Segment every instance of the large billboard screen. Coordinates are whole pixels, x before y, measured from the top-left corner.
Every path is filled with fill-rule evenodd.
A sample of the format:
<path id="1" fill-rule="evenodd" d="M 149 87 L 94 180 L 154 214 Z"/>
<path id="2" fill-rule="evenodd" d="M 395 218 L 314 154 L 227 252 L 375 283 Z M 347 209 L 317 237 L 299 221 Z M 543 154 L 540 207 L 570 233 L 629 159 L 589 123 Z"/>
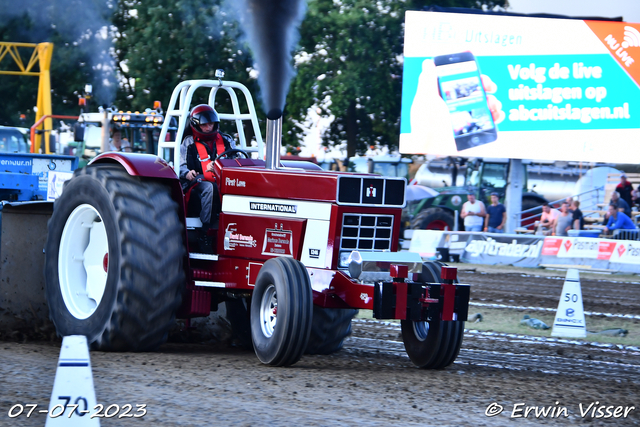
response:
<path id="1" fill-rule="evenodd" d="M 407 12 L 405 22 L 404 66 L 400 144 L 400 152 L 449 156 L 490 157 L 597 162 L 640 163 L 640 25 L 620 22 L 427 12 Z"/>

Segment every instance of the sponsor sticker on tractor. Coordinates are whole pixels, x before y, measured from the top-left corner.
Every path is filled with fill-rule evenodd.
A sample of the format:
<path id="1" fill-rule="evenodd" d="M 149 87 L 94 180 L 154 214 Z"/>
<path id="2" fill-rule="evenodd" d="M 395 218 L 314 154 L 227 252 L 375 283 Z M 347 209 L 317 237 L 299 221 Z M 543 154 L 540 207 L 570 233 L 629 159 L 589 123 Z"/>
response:
<path id="1" fill-rule="evenodd" d="M 224 250 L 235 250 L 236 247 L 256 247 L 256 241 L 252 235 L 246 235 L 242 234 L 237 231 L 237 223 L 229 223 L 226 228 L 225 232 L 224 243 Z"/>
<path id="2" fill-rule="evenodd" d="M 292 231 L 290 230 L 267 229 L 266 228 L 262 254 L 264 255 L 291 256 L 293 255 L 293 250 Z"/>

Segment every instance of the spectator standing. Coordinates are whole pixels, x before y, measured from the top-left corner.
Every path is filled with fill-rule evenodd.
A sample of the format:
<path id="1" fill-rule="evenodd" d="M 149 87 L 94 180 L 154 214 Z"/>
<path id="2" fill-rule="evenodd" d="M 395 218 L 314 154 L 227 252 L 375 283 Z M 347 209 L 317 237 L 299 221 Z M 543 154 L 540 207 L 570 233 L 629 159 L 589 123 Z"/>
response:
<path id="1" fill-rule="evenodd" d="M 574 197 L 570 196 L 568 198 L 567 196 L 566 202 L 568 205 L 568 212 L 571 214 L 573 214 L 573 198 Z"/>
<path id="2" fill-rule="evenodd" d="M 506 219 L 506 209 L 503 204 L 499 203 L 499 197 L 497 193 L 492 193 L 490 197 L 491 199 L 491 205 L 486 208 L 487 214 L 485 221 L 485 231 L 492 233 L 504 233 L 504 227 Z"/>
<path id="3" fill-rule="evenodd" d="M 571 227 L 573 216 L 569 211 L 569 205 L 566 201 L 561 204 L 560 213 L 556 219 L 555 234 L 557 236 L 568 236 L 568 231 Z"/>
<path id="4" fill-rule="evenodd" d="M 606 226 L 604 230 L 607 235 L 610 231 L 619 230 L 636 230 L 637 228 L 628 216 L 622 212 L 620 212 L 615 204 L 609 204 L 609 218 Z"/>
<path id="5" fill-rule="evenodd" d="M 584 228 L 584 218 L 583 214 L 579 208 L 580 204 L 579 200 L 574 200 L 572 204 L 573 212 L 573 224 L 572 228 L 575 230 L 583 230 Z"/>
<path id="6" fill-rule="evenodd" d="M 620 198 L 626 202 L 628 206 L 632 206 L 632 197 L 633 187 L 631 183 L 627 180 L 627 176 L 623 173 L 620 178 L 620 183 L 616 186 L 616 190 L 619 194 Z M 630 215 L 630 211 L 629 213 L 626 215 Z"/>
<path id="7" fill-rule="evenodd" d="M 630 217 L 631 215 L 631 210 L 630 205 L 625 201 L 627 200 L 622 199 L 620 195 L 617 191 L 615 191 L 611 194 L 611 198 L 610 205 L 614 204 L 617 206 L 618 210 L 624 213 L 628 216 Z"/>
<path id="8" fill-rule="evenodd" d="M 541 219 L 537 228 L 536 235 L 551 235 L 555 228 L 557 218 L 560 213 L 557 209 L 552 209 L 546 201 L 542 206 L 542 212 Z"/>
<path id="9" fill-rule="evenodd" d="M 637 188 L 632 191 L 632 203 L 635 205 L 640 205 L 640 183 Z"/>
<path id="10" fill-rule="evenodd" d="M 463 204 L 460 216 L 464 219 L 465 231 L 474 231 L 478 232 L 482 231 L 484 221 L 483 219 L 486 215 L 486 210 L 483 202 L 476 199 L 475 195 L 470 193 L 467 197 L 468 201 Z"/>

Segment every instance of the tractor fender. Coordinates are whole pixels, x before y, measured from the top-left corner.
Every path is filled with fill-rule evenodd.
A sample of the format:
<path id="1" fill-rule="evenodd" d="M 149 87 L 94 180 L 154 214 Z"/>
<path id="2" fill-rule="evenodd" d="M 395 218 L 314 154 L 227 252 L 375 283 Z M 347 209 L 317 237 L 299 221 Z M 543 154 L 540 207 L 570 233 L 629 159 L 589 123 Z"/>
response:
<path id="1" fill-rule="evenodd" d="M 115 162 L 121 164 L 131 176 L 135 176 L 179 180 L 173 169 L 165 160 L 155 155 L 135 153 L 105 152 L 101 154 L 93 159 L 89 164 Z"/>

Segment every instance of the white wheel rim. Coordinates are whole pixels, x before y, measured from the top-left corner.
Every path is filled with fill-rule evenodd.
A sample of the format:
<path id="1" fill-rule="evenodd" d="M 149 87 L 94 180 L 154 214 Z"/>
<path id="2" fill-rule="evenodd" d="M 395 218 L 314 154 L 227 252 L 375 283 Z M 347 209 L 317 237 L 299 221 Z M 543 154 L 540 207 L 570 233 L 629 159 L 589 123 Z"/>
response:
<path id="1" fill-rule="evenodd" d="M 265 337 L 270 338 L 274 332 L 277 320 L 277 297 L 275 287 L 272 283 L 266 289 L 261 302 L 260 317 L 261 330 Z"/>
<path id="2" fill-rule="evenodd" d="M 425 341 L 428 335 L 429 327 L 429 323 L 424 321 L 414 321 L 413 324 L 413 329 L 415 337 L 420 341 Z"/>
<path id="3" fill-rule="evenodd" d="M 96 310 L 100 303 L 105 291 L 109 258 L 108 243 L 106 230 L 100 214 L 94 207 L 88 204 L 82 204 L 75 208 L 67 219 L 61 238 L 58 261 L 59 283 L 63 300 L 68 311 L 77 319 L 85 319 L 91 316 Z"/>

